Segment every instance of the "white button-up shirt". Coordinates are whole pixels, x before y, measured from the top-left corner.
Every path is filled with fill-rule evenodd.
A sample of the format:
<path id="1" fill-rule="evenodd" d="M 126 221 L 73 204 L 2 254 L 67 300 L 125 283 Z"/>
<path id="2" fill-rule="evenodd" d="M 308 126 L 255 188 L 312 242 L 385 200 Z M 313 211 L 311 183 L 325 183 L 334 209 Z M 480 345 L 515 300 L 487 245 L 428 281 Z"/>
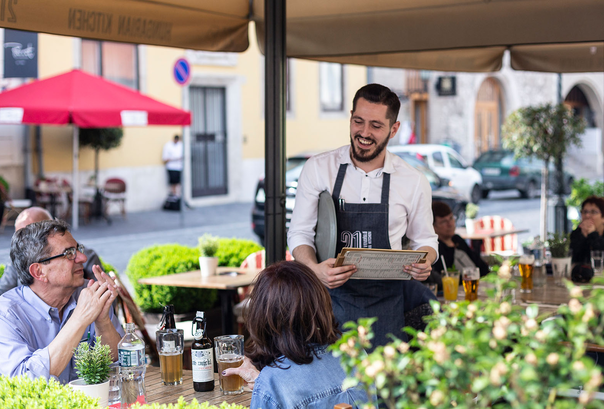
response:
<path id="1" fill-rule="evenodd" d="M 380 203 L 383 177 L 383 173 L 390 173 L 389 212 L 389 241 L 392 249 L 402 249 L 402 237 L 406 234 L 410 241 L 411 249 L 415 250 L 423 246 L 432 247 L 438 255 L 438 240 L 433 228 L 433 218 L 431 206 L 432 198 L 431 188 L 425 176 L 394 154 L 387 152 L 384 167 L 367 173 L 354 166 L 350 157 L 350 145 L 314 156 L 308 160 L 302 171 L 298 182 L 295 205 L 288 234 L 288 243 L 291 251 L 302 244 L 315 248 L 315 229 L 317 221 L 318 198 L 320 193 L 325 190 L 332 193 L 340 164 L 348 164 L 340 195 L 340 198 L 349 203 Z"/>

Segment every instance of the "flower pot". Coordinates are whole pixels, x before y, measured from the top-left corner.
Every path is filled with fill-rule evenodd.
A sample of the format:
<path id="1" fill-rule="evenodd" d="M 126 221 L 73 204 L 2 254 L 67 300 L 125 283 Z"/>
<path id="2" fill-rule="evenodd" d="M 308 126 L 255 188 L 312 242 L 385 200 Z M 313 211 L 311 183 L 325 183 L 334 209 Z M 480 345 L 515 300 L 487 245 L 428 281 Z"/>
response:
<path id="1" fill-rule="evenodd" d="M 108 406 L 109 389 L 109 379 L 103 383 L 91 385 L 87 385 L 83 379 L 77 379 L 69 382 L 69 386 L 74 389 L 82 392 L 92 398 L 100 398 L 100 407 L 104 408 Z"/>
<path id="2" fill-rule="evenodd" d="M 475 230 L 475 220 L 473 219 L 467 219 L 465 220 L 466 232 L 469 236 L 470 235 L 474 234 Z"/>
<path id="3" fill-rule="evenodd" d="M 218 257 L 205 257 L 203 256 L 199 258 L 199 262 L 200 266 L 201 276 L 204 277 L 210 276 L 216 274 L 216 270 L 218 265 Z"/>
<path id="4" fill-rule="evenodd" d="M 552 256 L 551 261 L 553 273 L 556 285 L 564 287 L 565 285 L 565 280 L 570 278 L 571 261 L 571 257 L 559 258 L 553 258 Z"/>

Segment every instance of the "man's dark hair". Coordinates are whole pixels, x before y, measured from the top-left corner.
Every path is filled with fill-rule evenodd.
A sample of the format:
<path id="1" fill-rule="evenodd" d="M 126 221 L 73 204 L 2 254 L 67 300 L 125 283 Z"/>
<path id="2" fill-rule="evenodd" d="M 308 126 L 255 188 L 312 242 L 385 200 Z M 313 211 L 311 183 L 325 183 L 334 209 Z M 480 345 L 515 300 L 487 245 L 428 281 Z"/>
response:
<path id="1" fill-rule="evenodd" d="M 586 204 L 592 204 L 598 207 L 598 208 L 604 218 L 604 199 L 600 197 L 596 196 L 590 196 L 582 202 L 581 207 L 582 211 Z"/>
<path id="2" fill-rule="evenodd" d="M 386 117 L 391 121 L 390 126 L 396 122 L 400 108 L 400 101 L 397 95 L 388 88 L 382 85 L 373 83 L 366 85 L 359 89 L 356 93 L 353 100 L 353 106 L 352 111 L 355 112 L 358 99 L 362 98 L 372 103 L 379 104 L 387 105 L 387 112 Z"/>
<path id="3" fill-rule="evenodd" d="M 266 366 L 278 366 L 278 359 L 283 356 L 300 365 L 312 363 L 315 352 L 315 347 L 334 343 L 338 339 L 340 332 L 332 310 L 331 298 L 325 287 L 310 268 L 299 262 L 293 261 L 285 261 L 269 266 L 260 273 L 250 296 L 249 307 L 244 313 L 245 322 L 250 334 L 250 347 L 247 347 L 247 355 L 259 371 Z"/>
<path id="4" fill-rule="evenodd" d="M 433 201 L 432 206 L 432 210 L 434 218 L 434 222 L 436 222 L 436 217 L 444 217 L 448 216 L 452 214 L 452 210 L 449 205 L 441 201 Z"/>
<path id="5" fill-rule="evenodd" d="M 180 135 L 176 134 L 175 136 L 174 134 L 174 140 L 176 141 L 180 140 Z"/>
<path id="6" fill-rule="evenodd" d="M 13 266 L 17 272 L 20 282 L 25 285 L 31 285 L 34 281 L 29 271 L 29 267 L 43 258 L 50 257 L 50 247 L 48 243 L 49 237 L 58 234 L 63 235 L 70 230 L 68 224 L 61 220 L 46 220 L 33 223 L 15 232 L 11 240 L 11 244 L 10 255 Z"/>

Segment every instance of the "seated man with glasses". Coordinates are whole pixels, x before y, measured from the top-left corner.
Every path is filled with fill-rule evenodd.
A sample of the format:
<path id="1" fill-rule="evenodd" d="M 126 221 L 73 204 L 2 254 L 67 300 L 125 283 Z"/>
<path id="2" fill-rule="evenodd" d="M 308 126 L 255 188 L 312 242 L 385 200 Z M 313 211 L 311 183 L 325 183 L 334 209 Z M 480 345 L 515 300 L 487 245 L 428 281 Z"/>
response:
<path id="1" fill-rule="evenodd" d="M 590 265 L 591 261 L 590 252 L 594 250 L 604 250 L 604 199 L 594 196 L 590 196 L 581 204 L 581 222 L 577 228 L 570 234 L 570 247 L 572 255 L 572 263 Z"/>
<path id="2" fill-rule="evenodd" d="M 451 209 L 446 203 L 438 201 L 432 202 L 433 220 L 434 231 L 438 235 L 439 255 L 444 257 L 447 268 L 455 265 L 457 269 L 461 271 L 463 267 L 479 267 L 481 276 L 488 274 L 489 270 L 487 263 L 483 261 L 477 253 L 472 250 L 461 236 L 455 234 L 456 226 L 456 219 Z M 441 258 L 439 258 L 433 266 L 431 275 L 426 282 L 437 283 L 440 289 L 442 289 L 442 275 L 443 267 Z"/>
<path id="3" fill-rule="evenodd" d="M 124 333 L 111 305 L 117 295 L 115 284 L 97 265 L 93 269 L 97 281 L 84 279 L 83 265 L 87 259 L 82 252 L 84 247 L 77 243 L 69 231 L 68 225 L 62 221 L 48 220 L 31 224 L 15 233 L 11 242 L 10 257 L 23 285 L 0 295 L 0 374 L 9 377 L 24 375 L 32 377 L 56 378 L 64 384 L 77 378 L 73 360 L 73 351 L 81 341 L 94 345 L 96 336 L 102 336 L 102 343 L 110 346 L 114 361 L 118 358 L 117 345 Z"/>
<path id="4" fill-rule="evenodd" d="M 53 219 L 51 215 L 46 209 L 39 207 L 30 207 L 21 212 L 15 221 L 15 230 L 17 231 L 32 223 Z M 0 295 L 11 289 L 24 284 L 19 281 L 19 277 L 15 269 L 12 265 L 8 264 L 5 268 L 4 274 L 0 278 Z M 84 264 L 84 277 L 87 279 L 95 279 L 93 271 L 93 265 L 101 265 L 101 261 L 95 251 L 89 248 L 85 248 L 84 253 L 88 259 Z"/>

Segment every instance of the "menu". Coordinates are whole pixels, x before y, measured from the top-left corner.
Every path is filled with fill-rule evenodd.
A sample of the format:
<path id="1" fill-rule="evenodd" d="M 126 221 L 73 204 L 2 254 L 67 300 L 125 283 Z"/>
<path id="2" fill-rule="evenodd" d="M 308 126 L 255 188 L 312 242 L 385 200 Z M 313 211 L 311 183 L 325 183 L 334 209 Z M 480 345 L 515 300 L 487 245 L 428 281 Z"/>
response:
<path id="1" fill-rule="evenodd" d="M 403 271 L 403 266 L 424 261 L 427 255 L 427 251 L 375 249 L 347 248 L 343 248 L 341 252 L 337 257 L 335 267 L 347 265 L 355 265 L 358 271 L 350 277 L 353 279 L 392 280 L 410 280 L 413 276 Z"/>

